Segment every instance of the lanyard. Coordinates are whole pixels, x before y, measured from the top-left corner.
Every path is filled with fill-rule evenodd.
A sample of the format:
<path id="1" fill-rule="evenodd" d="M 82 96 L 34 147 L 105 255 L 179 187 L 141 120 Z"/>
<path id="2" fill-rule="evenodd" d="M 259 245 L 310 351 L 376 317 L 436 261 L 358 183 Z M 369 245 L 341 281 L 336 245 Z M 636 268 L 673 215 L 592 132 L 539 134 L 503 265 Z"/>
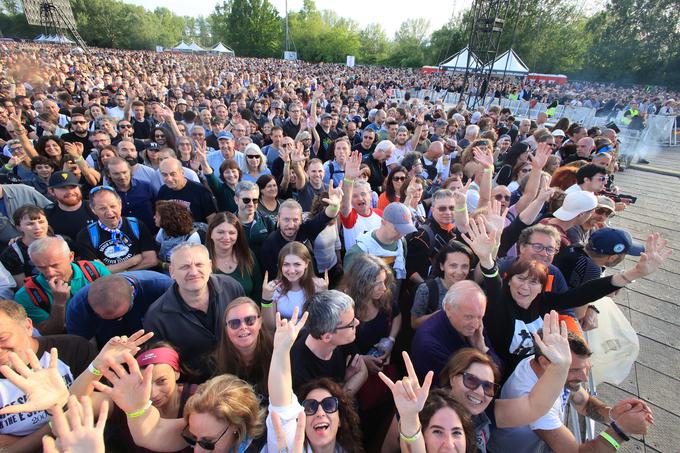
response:
<path id="1" fill-rule="evenodd" d="M 122 219 L 121 219 L 118 226 L 114 229 L 109 228 L 104 224 L 98 220 L 98 226 L 105 231 L 111 234 L 111 239 L 114 244 L 123 243 L 123 234 L 120 229 L 122 226 Z"/>

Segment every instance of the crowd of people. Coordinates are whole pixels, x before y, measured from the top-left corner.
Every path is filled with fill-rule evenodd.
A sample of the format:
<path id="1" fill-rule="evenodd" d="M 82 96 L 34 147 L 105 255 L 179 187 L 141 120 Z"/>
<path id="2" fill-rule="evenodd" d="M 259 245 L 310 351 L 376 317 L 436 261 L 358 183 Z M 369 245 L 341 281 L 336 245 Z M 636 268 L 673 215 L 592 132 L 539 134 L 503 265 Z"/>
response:
<path id="1" fill-rule="evenodd" d="M 1 44 L 0 81 L 0 244 L 0 450 L 13 452 L 194 451 L 239 452 L 458 452 L 615 451 L 632 436 L 645 436 L 654 419 L 647 403 L 634 397 L 608 405 L 586 391 L 591 352 L 583 332 L 598 329 L 597 301 L 656 271 L 671 253 L 664 239 L 652 231 L 643 245 L 608 222 L 632 201 L 616 188 L 618 142 L 616 129 L 586 128 L 565 118 L 518 119 L 500 106 L 473 108 L 394 94 L 446 82 L 443 75 L 422 76 L 407 70 L 97 49 L 90 53 L 72 53 L 65 47 Z M 569 401 L 579 413 L 606 425 L 598 436 L 580 445 L 564 423 Z M 627 255 L 640 256 L 634 267 L 615 269 Z"/>

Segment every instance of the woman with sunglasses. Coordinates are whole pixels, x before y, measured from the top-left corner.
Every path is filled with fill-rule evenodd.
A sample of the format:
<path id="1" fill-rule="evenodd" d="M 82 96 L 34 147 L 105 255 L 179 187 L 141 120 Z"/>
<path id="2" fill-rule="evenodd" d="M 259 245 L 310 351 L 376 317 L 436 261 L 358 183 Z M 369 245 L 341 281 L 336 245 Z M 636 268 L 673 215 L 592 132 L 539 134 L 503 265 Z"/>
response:
<path id="1" fill-rule="evenodd" d="M 493 413 L 496 427 L 503 428 L 519 427 L 532 423 L 547 413 L 562 392 L 571 362 L 571 353 L 567 339 L 567 327 L 564 321 L 560 322 L 558 313 L 553 311 L 544 317 L 542 337 L 534 333 L 534 340 L 541 350 L 550 359 L 550 365 L 540 377 L 530 393 L 521 398 L 509 399 L 493 399 L 499 394 L 501 374 L 497 365 L 489 356 L 473 348 L 463 348 L 451 357 L 446 367 L 441 373 L 440 382 L 441 387 L 448 390 L 453 398 L 458 402 L 471 414 L 474 423 L 478 452 L 485 452 L 490 439 L 490 420 L 486 413 L 488 407 L 494 400 Z"/>
<path id="2" fill-rule="evenodd" d="M 253 182 L 257 182 L 258 178 L 263 175 L 271 174 L 271 171 L 267 167 L 266 158 L 257 144 L 251 143 L 245 147 L 244 153 L 245 159 L 242 164 L 241 168 L 243 176 L 242 180 Z"/>
<path id="3" fill-rule="evenodd" d="M 168 147 L 176 151 L 176 142 L 175 135 L 168 129 L 161 126 L 157 126 L 151 129 L 151 142 L 157 144 L 159 148 Z"/>
<path id="4" fill-rule="evenodd" d="M 475 431 L 469 414 L 466 409 L 445 390 L 437 389 L 430 391 L 433 375 L 432 371 L 428 372 L 421 386 L 408 353 L 402 352 L 408 375 L 395 383 L 381 372 L 379 376 L 392 393 L 399 418 L 398 422 L 394 418 L 391 430 L 382 447 L 382 452 L 436 453 L 440 452 L 473 453 L 478 450 L 474 440 Z"/>
<path id="5" fill-rule="evenodd" d="M 298 322 L 298 310 L 296 307 L 290 320 L 276 316 L 276 329 L 268 383 L 270 403 L 267 419 L 267 451 L 288 451 L 292 446 L 297 424 L 296 420 L 303 411 L 305 416 L 305 452 L 363 453 L 359 418 L 354 409 L 353 401 L 344 391 L 340 385 L 329 379 L 320 379 L 309 382 L 297 389 L 297 394 L 303 399 L 301 404 L 293 391 L 290 355 L 291 348 L 307 319 L 306 312 Z M 281 445 L 277 440 L 271 417 L 274 412 L 279 416 L 287 445 Z"/>
<path id="6" fill-rule="evenodd" d="M 185 168 L 193 168 L 192 164 L 195 160 L 194 158 L 196 154 L 194 148 L 191 138 L 187 136 L 182 136 L 177 139 L 177 157 Z"/>
<path id="7" fill-rule="evenodd" d="M 219 345 L 213 356 L 214 375 L 229 374 L 237 376 L 252 385 L 264 406 L 268 403 L 267 383 L 273 346 L 271 333 L 263 328 L 260 307 L 249 297 L 239 297 L 230 303 L 224 315 L 225 322 Z"/>
<path id="8" fill-rule="evenodd" d="M 247 238 L 237 216 L 229 212 L 219 212 L 210 220 L 206 237 L 206 243 L 213 265 L 213 272 L 227 275 L 238 281 L 244 289 L 245 295 L 259 301 L 261 297 L 262 280 L 259 262 L 249 247 Z"/>
<path id="9" fill-rule="evenodd" d="M 198 386 L 194 394 L 186 402 L 183 412 L 183 418 L 162 418 L 160 412 L 152 403 L 153 367 L 148 366 L 142 373 L 138 362 L 129 354 L 125 352 L 123 361 L 127 368 L 110 360 L 101 372 L 110 382 L 112 386 L 107 386 L 98 381 L 94 384 L 96 389 L 108 395 L 127 416 L 127 423 L 135 443 L 139 446 L 154 451 L 180 451 L 188 446 L 218 453 L 242 452 L 247 450 L 256 439 L 262 436 L 264 428 L 264 412 L 260 406 L 258 398 L 249 383 L 229 374 L 215 377 Z"/>
<path id="10" fill-rule="evenodd" d="M 325 280 L 315 277 L 314 267 L 310 252 L 304 244 L 296 241 L 288 242 L 281 250 L 278 259 L 278 274 L 275 280 L 270 281 L 266 272 L 262 285 L 262 305 L 265 324 L 272 332 L 275 327 L 275 315 L 279 314 L 288 320 L 296 308 L 301 310 L 306 300 L 317 292 L 328 288 L 327 272 L 325 276 Z"/>
<path id="11" fill-rule="evenodd" d="M 380 195 L 378 201 L 378 209 L 384 209 L 390 202 L 399 202 L 400 198 L 401 188 L 406 180 L 408 172 L 404 167 L 398 165 L 390 173 L 384 183 L 383 191 Z"/>
<path id="12" fill-rule="evenodd" d="M 279 191 L 279 187 L 277 182 L 273 175 L 269 174 L 263 174 L 257 179 L 256 184 L 258 185 L 260 194 L 259 204 L 257 208 L 259 215 L 266 216 L 275 221 L 279 211 L 280 205 L 280 200 L 278 199 Z"/>
<path id="13" fill-rule="evenodd" d="M 217 201 L 218 209 L 221 212 L 227 211 L 233 213 L 238 213 L 238 206 L 234 198 L 236 186 L 241 179 L 242 172 L 237 162 L 232 159 L 225 159 L 221 164 L 217 176 L 208 162 L 207 157 L 206 144 L 202 143 L 196 147 L 196 155 L 202 171 L 203 176 L 206 178 L 207 182 Z"/>

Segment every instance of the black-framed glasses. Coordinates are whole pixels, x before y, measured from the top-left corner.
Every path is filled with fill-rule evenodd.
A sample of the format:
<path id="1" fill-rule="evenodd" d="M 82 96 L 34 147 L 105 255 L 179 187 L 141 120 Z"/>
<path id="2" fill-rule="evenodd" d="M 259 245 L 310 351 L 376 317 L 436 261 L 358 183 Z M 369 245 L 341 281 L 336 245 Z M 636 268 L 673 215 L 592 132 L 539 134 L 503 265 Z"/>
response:
<path id="1" fill-rule="evenodd" d="M 498 384 L 489 381 L 483 380 L 474 375 L 470 373 L 464 372 L 462 374 L 463 382 L 464 386 L 470 390 L 476 390 L 481 384 L 484 394 L 489 397 L 494 397 L 498 391 L 500 387 Z"/>
<path id="2" fill-rule="evenodd" d="M 100 185 L 102 186 L 97 186 L 91 189 L 89 193 L 90 197 L 91 196 L 102 190 L 111 191 L 109 192 L 117 193 L 115 189 L 112 187 L 108 185 Z"/>
<path id="3" fill-rule="evenodd" d="M 323 399 L 319 401 L 312 399 L 305 399 L 302 403 L 303 408 L 306 415 L 311 416 L 315 415 L 317 412 L 320 405 L 326 414 L 329 414 L 337 412 L 339 408 L 339 401 L 337 397 L 331 396 Z"/>
<path id="4" fill-rule="evenodd" d="M 614 213 L 610 210 L 610 209 L 602 207 L 598 208 L 597 207 L 594 211 L 595 214 L 600 215 L 605 215 L 609 216 Z"/>
<path id="5" fill-rule="evenodd" d="M 236 330 L 240 328 L 242 323 L 249 327 L 253 326 L 260 317 L 256 315 L 250 315 L 240 319 L 240 318 L 228 320 L 227 319 L 226 324 L 231 330 Z"/>
<path id="6" fill-rule="evenodd" d="M 544 251 L 549 255 L 555 255 L 559 250 L 560 249 L 550 246 L 544 246 L 543 244 L 537 243 L 528 243 L 528 244 L 535 252 L 539 253 Z"/>
<path id="7" fill-rule="evenodd" d="M 257 204 L 259 203 L 259 199 L 257 198 L 241 198 L 242 203 L 246 204 L 246 205 L 251 203 L 252 202 L 253 204 Z"/>
<path id="8" fill-rule="evenodd" d="M 198 444 L 202 449 L 212 451 L 214 450 L 216 445 L 219 441 L 227 432 L 230 428 L 229 424 L 222 433 L 217 439 L 213 441 L 201 440 L 196 439 L 194 436 L 187 432 L 187 427 L 182 431 L 181 436 L 184 440 L 189 446 L 193 447 Z"/>
<path id="9" fill-rule="evenodd" d="M 257 155 L 247 155 L 246 157 L 249 159 L 260 160 L 261 158 L 261 156 Z"/>
<path id="10" fill-rule="evenodd" d="M 354 329 L 356 327 L 357 323 L 356 320 L 357 322 L 356 316 L 351 322 L 343 326 L 340 326 L 336 327 L 336 330 L 350 329 Z"/>
<path id="11" fill-rule="evenodd" d="M 130 124 L 119 124 L 118 126 L 119 130 L 121 128 L 130 128 L 134 127 Z"/>
<path id="12" fill-rule="evenodd" d="M 511 200 L 511 196 L 510 195 L 496 194 L 493 198 L 497 201 L 505 201 L 509 202 Z"/>

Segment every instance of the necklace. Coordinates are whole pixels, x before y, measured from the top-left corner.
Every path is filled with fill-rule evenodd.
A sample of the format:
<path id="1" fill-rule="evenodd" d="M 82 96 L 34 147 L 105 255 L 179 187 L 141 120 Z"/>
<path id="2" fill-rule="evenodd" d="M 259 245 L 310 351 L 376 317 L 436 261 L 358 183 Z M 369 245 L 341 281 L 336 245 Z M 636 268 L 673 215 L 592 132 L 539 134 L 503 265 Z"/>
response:
<path id="1" fill-rule="evenodd" d="M 225 257 L 218 258 L 217 262 L 217 266 L 219 270 L 227 274 L 231 273 L 235 270 L 238 265 L 237 261 L 233 257 L 233 255 Z"/>

